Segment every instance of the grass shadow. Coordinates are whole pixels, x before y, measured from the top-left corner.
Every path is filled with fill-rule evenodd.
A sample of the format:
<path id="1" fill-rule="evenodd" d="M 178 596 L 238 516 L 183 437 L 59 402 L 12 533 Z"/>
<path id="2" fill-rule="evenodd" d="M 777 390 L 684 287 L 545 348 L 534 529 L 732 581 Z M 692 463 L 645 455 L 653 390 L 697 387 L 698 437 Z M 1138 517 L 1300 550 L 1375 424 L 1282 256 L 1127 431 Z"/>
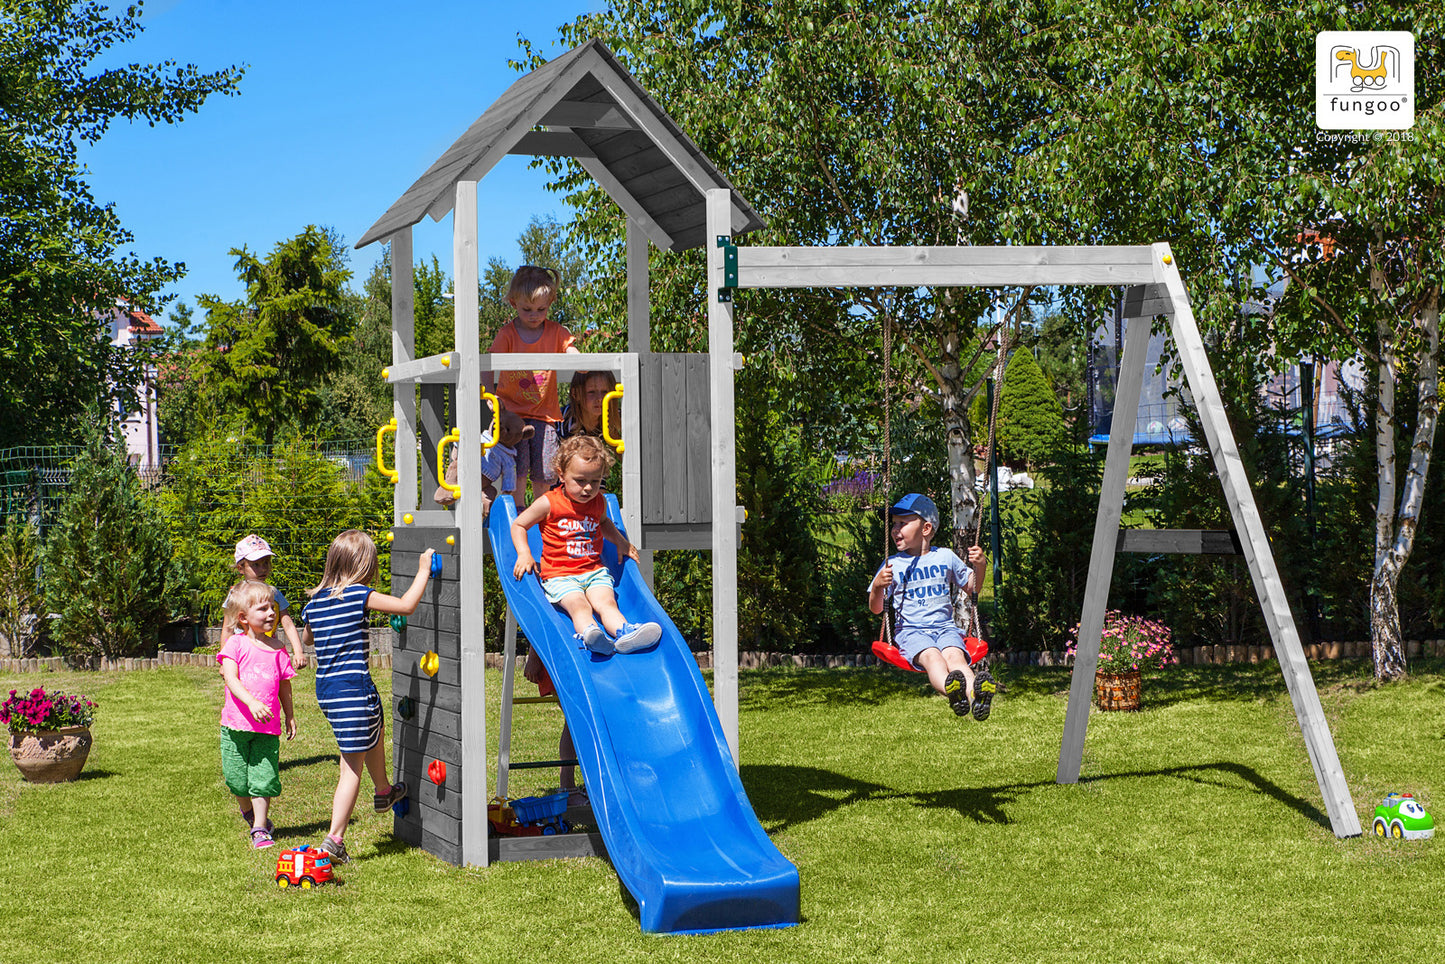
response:
<path id="1" fill-rule="evenodd" d="M 113 771 L 102 769 L 88 769 L 83 771 L 75 778 L 77 782 L 83 781 L 107 779 L 119 775 Z"/>
<path id="2" fill-rule="evenodd" d="M 305 824 L 277 825 L 274 831 L 276 835 L 284 834 L 288 836 L 307 836 L 318 835 L 329 830 L 331 822 L 327 819 L 314 821 Z"/>
<path id="3" fill-rule="evenodd" d="M 1231 774 L 1253 786 L 1257 791 L 1327 830 L 1332 829 L 1327 814 L 1309 801 L 1285 790 L 1262 776 L 1252 768 L 1237 763 L 1218 762 L 1214 763 L 1097 775 L 1081 778 L 1080 783 L 1147 777 L 1176 777 L 1204 785 L 1222 788 L 1228 786 L 1221 781 L 1207 779 L 1206 774 L 1212 771 Z"/>
<path id="4" fill-rule="evenodd" d="M 948 809 L 975 823 L 1012 824 L 1007 806 L 1031 791 L 1058 785 L 1052 779 L 984 787 L 959 787 L 936 791 L 907 792 L 814 767 L 791 765 L 751 764 L 741 767 L 742 780 L 759 820 L 774 834 L 817 819 L 842 808 L 868 800 L 912 800 L 925 809 Z M 1081 779 L 1080 784 L 1151 777 L 1175 777 L 1218 788 L 1229 786 L 1221 780 L 1209 778 L 1210 772 L 1233 775 L 1282 806 L 1329 830 L 1328 816 L 1315 804 L 1283 789 L 1250 767 L 1228 761 L 1148 770 L 1095 775 Z"/>
<path id="5" fill-rule="evenodd" d="M 764 711 L 783 703 L 790 705 L 831 705 L 877 706 L 904 695 L 932 692 L 924 674 L 910 674 L 884 667 L 842 668 L 825 670 L 787 666 L 748 670 L 742 677 L 743 683 L 739 696 L 741 710 Z"/>
<path id="6" fill-rule="evenodd" d="M 1272 661 L 1258 664 L 1233 664 L 1173 667 L 1146 672 L 1143 681 L 1144 710 L 1199 700 L 1222 702 L 1250 702 L 1288 698 L 1288 691 L 1278 664 Z M 996 678 L 1006 683 L 1014 697 L 1045 696 L 1066 699 L 1072 682 L 1072 667 L 1035 667 L 1023 668 L 999 665 L 991 669 Z M 1372 679 L 1368 660 L 1311 662 L 1310 669 L 1317 691 L 1362 686 Z"/>
<path id="7" fill-rule="evenodd" d="M 279 769 L 283 771 L 298 767 L 304 767 L 327 762 L 340 765 L 337 754 L 317 754 L 312 756 L 290 759 L 280 762 Z"/>
<path id="8" fill-rule="evenodd" d="M 740 770 L 741 778 L 758 819 L 773 832 L 784 831 L 793 826 L 809 822 L 841 808 L 871 798 L 896 796 L 898 791 L 883 785 L 854 779 L 834 772 L 813 767 L 787 764 L 744 764 Z"/>
<path id="9" fill-rule="evenodd" d="M 960 816 L 976 823 L 1009 824 L 1013 822 L 1005 809 L 1005 805 L 1013 802 L 1025 793 L 1032 790 L 1055 785 L 1052 780 L 979 788 L 957 788 L 940 791 L 917 793 L 901 793 L 893 795 L 902 799 L 912 799 L 926 809 L 948 809 L 956 811 Z"/>

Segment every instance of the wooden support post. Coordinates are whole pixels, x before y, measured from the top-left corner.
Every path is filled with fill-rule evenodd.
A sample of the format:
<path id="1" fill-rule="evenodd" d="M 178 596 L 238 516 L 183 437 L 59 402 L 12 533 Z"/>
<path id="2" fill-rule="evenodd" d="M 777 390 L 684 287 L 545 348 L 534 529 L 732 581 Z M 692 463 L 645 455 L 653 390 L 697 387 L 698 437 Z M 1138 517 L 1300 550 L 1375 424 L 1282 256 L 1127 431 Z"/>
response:
<path id="1" fill-rule="evenodd" d="M 1058 784 L 1078 782 L 1096 671 L 1099 647 L 1113 567 L 1136 419 L 1151 328 L 1151 318 L 1133 318 L 1128 323 L 1117 389 L 1088 573 L 1057 774 Z"/>
<path id="2" fill-rule="evenodd" d="M 1362 831 L 1317 692 L 1259 512 L 1212 373 L 1184 286 L 1167 243 L 1153 245 L 1163 282 L 1173 301 L 1172 335 L 1241 544 L 1334 833 L 1340 838 L 1360 835 Z"/>
<path id="3" fill-rule="evenodd" d="M 411 383 L 393 386 L 393 414 L 397 422 L 397 430 L 394 437 L 394 468 L 400 477 L 394 487 L 393 526 L 400 526 L 405 513 L 414 511 L 418 507 L 416 389 Z M 392 363 L 399 366 L 415 359 L 415 340 L 412 227 L 408 226 L 391 235 L 392 283 Z"/>
<path id="4" fill-rule="evenodd" d="M 475 589 L 462 594 L 460 604 L 461 759 L 462 865 L 487 865 L 487 767 L 483 574 L 485 529 L 479 496 L 482 486 L 480 459 L 474 457 L 482 436 L 478 284 L 479 276 L 477 182 L 460 180 L 456 185 L 453 213 L 454 346 L 461 359 L 454 402 L 459 437 L 458 482 L 464 496 L 457 502 L 459 577 L 463 586 Z"/>
<path id="5" fill-rule="evenodd" d="M 627 305 L 628 319 L 628 351 L 637 355 L 650 353 L 650 280 L 649 239 L 643 226 L 633 218 L 628 218 L 626 232 Z M 638 476 L 638 487 L 635 493 L 628 493 L 626 482 L 627 464 L 624 460 L 624 499 L 631 505 L 636 505 L 635 530 L 633 516 L 627 516 L 630 536 L 639 547 L 639 571 L 649 589 L 655 588 L 653 550 L 645 546 L 642 530 L 640 461 L 645 450 L 639 443 L 630 461 Z M 627 383 L 635 405 L 641 401 L 641 387 L 635 380 Z M 623 413 L 626 431 L 639 431 L 640 423 L 634 427 Z M 639 435 L 625 436 L 636 441 Z"/>
<path id="6" fill-rule="evenodd" d="M 728 189 L 707 190 L 706 242 L 707 280 L 706 290 L 709 343 L 712 493 L 712 541 L 714 629 L 713 668 L 714 703 L 736 767 L 739 763 L 738 696 L 737 556 L 734 367 L 733 303 L 718 300 L 723 280 L 723 250 L 716 245 L 718 237 L 731 237 L 731 198 Z"/>
<path id="7" fill-rule="evenodd" d="M 517 625 L 514 613 L 508 606 L 504 629 L 503 672 L 497 771 L 496 797 L 501 800 L 507 800 L 512 738 L 517 631 Z"/>
<path id="8" fill-rule="evenodd" d="M 622 424 L 621 428 L 624 450 L 621 473 L 622 490 L 621 507 L 624 523 L 630 539 L 639 542 L 642 538 L 642 459 L 650 455 L 640 441 L 641 429 L 641 400 L 639 363 L 637 354 L 629 353 L 623 356 L 621 370 L 617 373 L 625 387 L 621 403 Z M 639 549 L 639 555 L 647 564 L 645 569 L 640 565 L 641 573 L 651 588 L 651 550 Z"/>

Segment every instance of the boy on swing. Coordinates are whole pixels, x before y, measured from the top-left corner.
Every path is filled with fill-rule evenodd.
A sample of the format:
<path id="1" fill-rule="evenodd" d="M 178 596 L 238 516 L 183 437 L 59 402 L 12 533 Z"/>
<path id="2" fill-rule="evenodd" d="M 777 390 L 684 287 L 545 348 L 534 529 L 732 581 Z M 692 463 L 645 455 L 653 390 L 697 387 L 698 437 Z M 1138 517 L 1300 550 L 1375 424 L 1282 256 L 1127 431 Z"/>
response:
<path id="1" fill-rule="evenodd" d="M 997 684 L 986 670 L 974 672 L 965 649 L 963 636 L 954 623 L 951 586 L 975 594 L 982 585 L 987 559 L 979 545 L 969 547 L 967 564 L 948 548 L 931 548 L 931 541 L 939 526 L 939 512 L 931 499 L 911 492 L 890 508 L 890 533 L 898 552 L 885 561 L 869 586 L 869 608 L 877 615 L 891 602 L 894 618 L 893 638 L 903 657 L 926 673 L 935 690 L 946 696 L 955 715 L 986 721 Z"/>

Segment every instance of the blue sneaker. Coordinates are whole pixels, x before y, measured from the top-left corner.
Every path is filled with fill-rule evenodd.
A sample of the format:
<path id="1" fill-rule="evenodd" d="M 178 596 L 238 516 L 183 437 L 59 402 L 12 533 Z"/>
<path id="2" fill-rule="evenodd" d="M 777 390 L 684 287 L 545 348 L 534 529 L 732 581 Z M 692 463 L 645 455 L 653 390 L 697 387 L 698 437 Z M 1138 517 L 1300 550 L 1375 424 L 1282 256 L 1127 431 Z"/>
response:
<path id="1" fill-rule="evenodd" d="M 579 637 L 586 649 L 601 655 L 610 655 L 615 651 L 615 647 L 603 629 L 595 623 Z"/>
<path id="2" fill-rule="evenodd" d="M 624 654 L 640 651 L 656 645 L 661 636 L 661 628 L 659 624 L 651 622 L 641 624 L 625 623 L 616 637 L 615 646 L 617 652 Z"/>

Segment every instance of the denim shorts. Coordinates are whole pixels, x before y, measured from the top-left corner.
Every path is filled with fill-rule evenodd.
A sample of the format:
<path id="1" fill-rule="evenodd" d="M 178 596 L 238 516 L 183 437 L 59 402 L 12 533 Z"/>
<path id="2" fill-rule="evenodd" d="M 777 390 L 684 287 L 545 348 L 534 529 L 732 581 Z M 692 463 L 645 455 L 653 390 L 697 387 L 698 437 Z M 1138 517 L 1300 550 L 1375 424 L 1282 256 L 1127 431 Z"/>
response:
<path id="1" fill-rule="evenodd" d="M 590 588 L 597 586 L 605 586 L 610 589 L 614 588 L 610 573 L 604 566 L 590 572 L 578 575 L 564 575 L 542 580 L 541 585 L 548 601 L 554 605 L 559 603 L 565 596 L 575 592 L 585 593 Z"/>
<path id="2" fill-rule="evenodd" d="M 930 648 L 935 648 L 941 651 L 951 647 L 962 650 L 967 661 L 968 655 L 961 632 L 954 626 L 933 629 L 909 629 L 897 631 L 894 638 L 895 643 L 903 656 L 911 665 L 918 665 L 916 661 L 918 655 Z"/>
<path id="3" fill-rule="evenodd" d="M 534 428 L 533 437 L 521 441 L 515 446 L 517 454 L 516 467 L 518 487 L 524 487 L 526 480 L 530 478 L 532 485 L 532 500 L 539 499 L 549 486 L 552 470 L 551 466 L 546 465 L 544 454 L 548 447 L 555 448 L 555 425 L 544 420 L 524 418 L 523 423 Z M 549 446 L 548 436 L 553 437 Z"/>

